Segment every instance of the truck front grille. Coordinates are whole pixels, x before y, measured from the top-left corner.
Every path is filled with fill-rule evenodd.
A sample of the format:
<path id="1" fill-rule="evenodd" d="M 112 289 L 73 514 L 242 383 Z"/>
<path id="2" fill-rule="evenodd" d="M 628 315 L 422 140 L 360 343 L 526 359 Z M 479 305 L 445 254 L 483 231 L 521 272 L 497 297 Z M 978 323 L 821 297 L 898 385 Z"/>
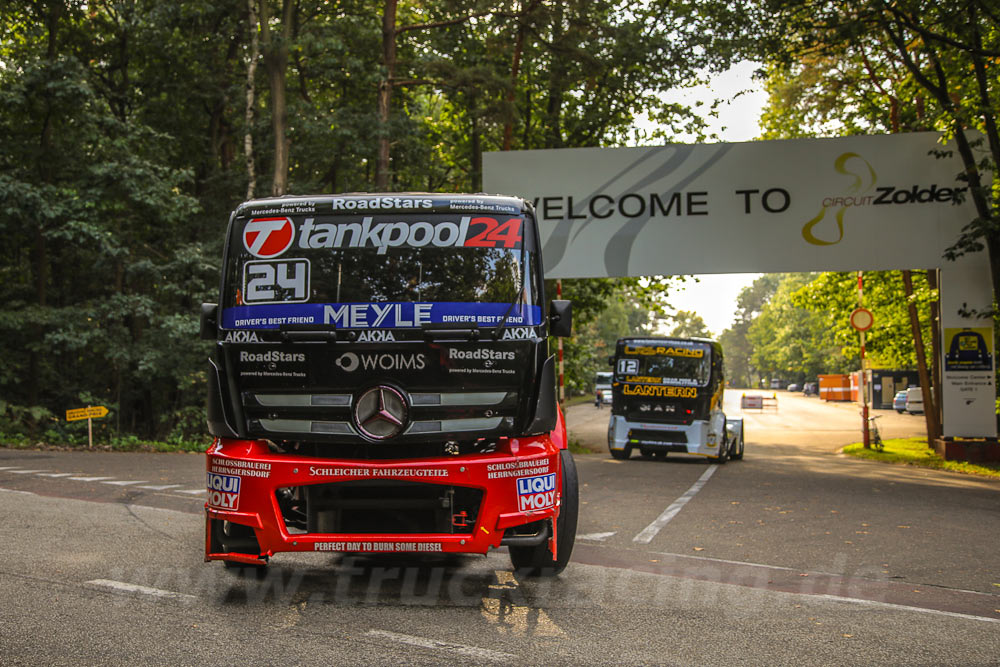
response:
<path id="1" fill-rule="evenodd" d="M 396 533 L 401 534 L 472 534 L 484 493 L 481 489 L 392 480 L 358 480 L 277 489 L 277 497 L 286 528 L 293 533 L 362 534 Z"/>

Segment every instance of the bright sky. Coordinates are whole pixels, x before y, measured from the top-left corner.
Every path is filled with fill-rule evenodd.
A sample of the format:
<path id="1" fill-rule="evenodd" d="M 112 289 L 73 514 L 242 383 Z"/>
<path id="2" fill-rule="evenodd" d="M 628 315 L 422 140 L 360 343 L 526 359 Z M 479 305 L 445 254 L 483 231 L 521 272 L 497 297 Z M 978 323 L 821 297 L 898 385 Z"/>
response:
<path id="1" fill-rule="evenodd" d="M 766 102 L 766 96 L 760 83 L 753 81 L 752 76 L 758 65 L 750 62 L 744 62 L 713 78 L 710 84 L 680 92 L 671 99 L 692 104 L 698 100 L 704 101 L 706 110 L 715 98 L 731 100 L 718 108 L 719 118 L 708 119 L 711 130 L 718 134 L 721 142 L 740 142 L 754 140 L 760 134 L 759 121 L 760 113 Z M 697 312 L 716 338 L 731 325 L 736 307 L 736 299 L 743 287 L 751 284 L 760 274 L 716 274 L 698 276 L 700 282 L 687 281 L 684 288 L 670 294 L 669 302 L 675 309 Z M 678 142 L 695 142 L 694 137 L 677 137 Z"/>
<path id="2" fill-rule="evenodd" d="M 715 338 L 731 325 L 736 307 L 736 300 L 742 288 L 749 285 L 762 274 L 719 274 L 699 275 L 697 284 L 689 279 L 679 288 L 669 293 L 668 301 L 675 310 L 693 311 L 700 315 Z"/>

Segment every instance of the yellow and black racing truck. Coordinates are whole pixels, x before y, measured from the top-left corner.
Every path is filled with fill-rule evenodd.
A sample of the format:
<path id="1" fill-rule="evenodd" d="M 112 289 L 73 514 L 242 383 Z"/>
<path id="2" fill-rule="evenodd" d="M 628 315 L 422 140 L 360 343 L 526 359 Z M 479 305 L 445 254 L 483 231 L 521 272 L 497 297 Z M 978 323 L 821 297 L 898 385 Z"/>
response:
<path id="1" fill-rule="evenodd" d="M 718 342 L 697 338 L 624 338 L 617 341 L 615 355 L 608 360 L 613 367 L 612 408 L 608 431 L 609 449 L 615 459 L 628 459 L 636 448 L 644 458 L 663 457 L 672 452 L 707 457 L 718 463 L 742 459 L 744 454 L 743 419 L 726 419 L 723 409 L 724 375 L 722 347 Z"/>

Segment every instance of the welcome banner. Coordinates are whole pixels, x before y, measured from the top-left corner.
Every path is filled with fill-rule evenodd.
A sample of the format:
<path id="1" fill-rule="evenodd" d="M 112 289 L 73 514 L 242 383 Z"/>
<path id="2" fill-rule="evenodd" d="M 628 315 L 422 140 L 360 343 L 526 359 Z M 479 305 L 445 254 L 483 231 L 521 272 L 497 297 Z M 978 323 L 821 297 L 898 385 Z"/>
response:
<path id="1" fill-rule="evenodd" d="M 982 349 L 994 351 L 992 329 L 967 314 L 991 310 L 993 299 L 987 255 L 980 251 L 952 263 L 943 259 L 946 249 L 956 242 L 963 228 L 976 217 L 957 151 L 935 132 L 893 135 L 611 149 L 597 148 L 496 152 L 484 154 L 484 186 L 487 191 L 521 196 L 535 202 L 548 278 L 559 278 L 718 273 L 870 270 L 942 268 L 941 327 L 944 333 L 943 400 L 944 436 L 996 436 L 994 357 L 981 354 L 971 363 L 973 332 L 982 337 Z"/>
<path id="2" fill-rule="evenodd" d="M 966 184 L 957 179 L 963 168 L 955 150 L 941 143 L 938 133 L 914 133 L 897 135 L 609 149 L 595 148 L 499 152 L 484 154 L 484 184 L 486 191 L 517 195 L 536 202 L 548 278 L 704 273 L 911 268 L 941 266 L 943 253 L 975 215 Z"/>

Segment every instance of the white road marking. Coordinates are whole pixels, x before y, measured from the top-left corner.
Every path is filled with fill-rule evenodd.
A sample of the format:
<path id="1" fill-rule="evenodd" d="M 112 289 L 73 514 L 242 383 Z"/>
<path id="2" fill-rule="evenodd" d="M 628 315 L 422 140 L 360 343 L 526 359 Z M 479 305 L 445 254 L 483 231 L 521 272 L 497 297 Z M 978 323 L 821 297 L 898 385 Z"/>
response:
<path id="1" fill-rule="evenodd" d="M 136 593 L 167 599 L 186 600 L 197 600 L 196 596 L 134 584 L 112 580 L 100 579 L 86 581 L 85 583 L 112 589 L 119 592 Z"/>
<path id="2" fill-rule="evenodd" d="M 603 541 L 607 539 L 616 534 L 616 532 L 600 532 L 598 533 L 594 533 L 579 535 L 577 535 L 577 539 L 587 540 L 594 541 Z"/>
<path id="3" fill-rule="evenodd" d="M 70 477 L 69 479 L 76 481 L 92 482 L 113 479 L 112 477 L 108 477 Z"/>
<path id="4" fill-rule="evenodd" d="M 19 466 L 6 466 L 4 467 L 0 467 L 0 471 L 7 470 L 15 470 L 19 469 Z"/>
<path id="5" fill-rule="evenodd" d="M 101 483 L 110 485 L 125 486 L 137 484 L 141 484 L 147 480 L 127 480 L 123 481 L 117 480 L 111 481 L 105 481 Z"/>
<path id="6" fill-rule="evenodd" d="M 38 495 L 33 492 L 25 491 L 21 490 L 11 489 L 0 487 L 0 492 L 12 493 L 17 494 L 34 496 Z"/>
<path id="7" fill-rule="evenodd" d="M 139 487 L 139 488 L 151 490 L 160 491 L 168 489 L 176 488 L 182 485 L 178 484 L 167 484 L 163 485 L 144 485 Z"/>
<path id="8" fill-rule="evenodd" d="M 38 476 L 41 476 L 53 478 L 68 477 L 79 474 L 81 473 L 38 473 Z"/>
<path id="9" fill-rule="evenodd" d="M 928 614 L 994 623 L 1000 623 L 1000 619 L 940 610 L 864 599 L 840 597 L 828 594 L 817 595 L 801 594 L 807 597 L 814 597 L 832 601 L 854 603 L 869 606 L 924 613 Z"/>
<path id="10" fill-rule="evenodd" d="M 707 469 L 691 488 L 669 506 L 651 523 L 633 538 L 633 542 L 648 544 L 666 524 L 674 518 L 680 511 L 700 490 L 719 466 L 714 464 Z"/>
<path id="11" fill-rule="evenodd" d="M 516 657 L 515 655 L 487 649 L 403 634 L 381 630 L 372 630 L 367 631 L 367 636 L 378 637 L 413 646 L 444 651 L 479 659 L 484 659 L 496 661 L 510 660 Z"/>
<path id="12" fill-rule="evenodd" d="M 11 473 L 16 474 L 24 474 L 39 473 L 46 472 L 46 469 L 35 469 L 23 470 L 20 469 L 16 470 L 10 470 Z"/>
<path id="13" fill-rule="evenodd" d="M 205 494 L 207 489 L 186 489 L 184 490 L 180 490 L 176 493 L 181 493 L 194 495 L 199 494 Z"/>

